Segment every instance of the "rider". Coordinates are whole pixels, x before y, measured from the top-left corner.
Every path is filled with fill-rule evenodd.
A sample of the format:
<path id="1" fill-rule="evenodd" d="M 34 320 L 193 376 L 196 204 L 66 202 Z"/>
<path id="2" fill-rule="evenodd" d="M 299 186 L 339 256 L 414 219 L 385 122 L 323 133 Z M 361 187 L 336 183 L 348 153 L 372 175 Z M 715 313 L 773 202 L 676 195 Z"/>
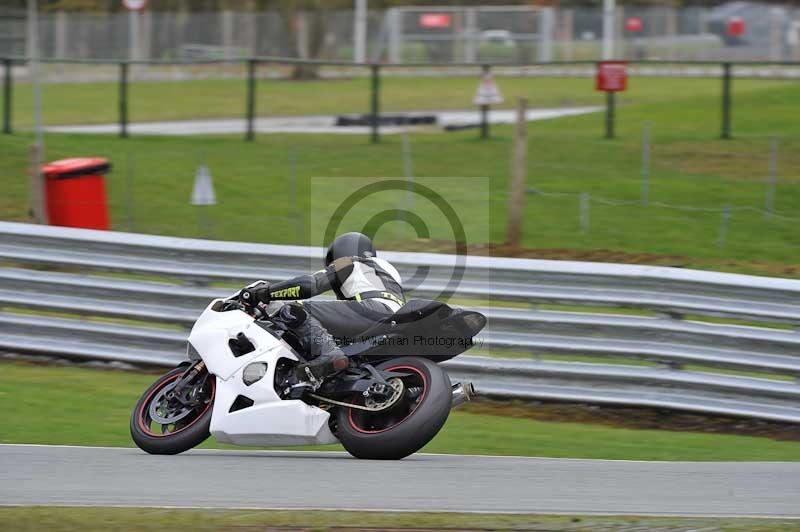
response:
<path id="1" fill-rule="evenodd" d="M 351 232 L 337 237 L 328 248 L 325 259 L 325 268 L 314 273 L 271 284 L 264 281 L 253 283 L 240 292 L 240 299 L 247 305 L 267 304 L 273 301 L 292 301 L 281 307 L 275 316 L 296 333 L 306 350 L 309 362 L 298 366 L 297 376 L 302 380 L 320 380 L 347 367 L 349 361 L 335 341 L 333 335 L 339 338 L 356 338 L 377 322 L 395 313 L 405 302 L 401 278 L 396 269 L 387 261 L 377 257 L 373 242 L 363 233 Z M 301 301 L 333 289 L 338 301 Z"/>

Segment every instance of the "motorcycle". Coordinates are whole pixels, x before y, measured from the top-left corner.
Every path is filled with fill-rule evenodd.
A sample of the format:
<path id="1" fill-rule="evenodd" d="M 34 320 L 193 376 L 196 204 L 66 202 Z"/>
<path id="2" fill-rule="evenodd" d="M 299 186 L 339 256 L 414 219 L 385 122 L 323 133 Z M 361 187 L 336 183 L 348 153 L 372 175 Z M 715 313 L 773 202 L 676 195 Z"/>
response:
<path id="1" fill-rule="evenodd" d="M 144 392 L 134 408 L 130 423 L 131 436 L 138 447 L 151 454 L 178 454 L 199 445 L 211 435 L 219 442 L 241 445 L 280 446 L 341 443 L 350 454 L 361 459 L 401 459 L 421 449 L 440 431 L 453 407 L 469 400 L 475 392 L 470 382 L 452 384 L 447 373 L 439 363 L 472 348 L 476 334 L 486 325 L 486 318 L 478 312 L 456 309 L 437 301 L 413 300 L 357 338 L 339 340 L 350 367 L 320 382 L 297 379 L 294 367 L 306 361 L 302 344 L 286 324 L 264 308 L 245 306 L 237 296 L 212 301 L 195 323 L 188 338 L 187 360 L 161 377 Z"/>

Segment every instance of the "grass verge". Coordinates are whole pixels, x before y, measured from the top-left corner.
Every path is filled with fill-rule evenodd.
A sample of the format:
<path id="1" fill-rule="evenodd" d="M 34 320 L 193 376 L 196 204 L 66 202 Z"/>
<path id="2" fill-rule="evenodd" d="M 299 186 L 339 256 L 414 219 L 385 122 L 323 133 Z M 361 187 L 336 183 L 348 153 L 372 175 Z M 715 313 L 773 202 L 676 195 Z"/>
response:
<path id="1" fill-rule="evenodd" d="M 480 454 L 610 459 L 661 460 L 800 460 L 800 442 L 774 440 L 745 436 L 615 428 L 601 425 L 556 422 L 472 412 L 467 408 L 454 411 L 443 430 L 423 451 L 437 453 Z M 0 409 L 5 413 L 0 429 L 0 443 L 71 444 L 75 445 L 132 446 L 128 430 L 129 413 L 142 391 L 155 379 L 155 375 L 67 366 L 47 366 L 24 363 L 0 362 Z M 231 448 L 208 440 L 203 447 Z"/>
<path id="2" fill-rule="evenodd" d="M 536 530 L 540 531 L 581 530 L 706 530 L 768 532 L 797 529 L 798 521 L 771 519 L 605 516 L 520 515 L 500 514 L 416 513 L 399 512 L 395 513 L 334 511 L 205 510 L 144 508 L 43 507 L 0 507 L 0 517 L 6 530 L 70 530 L 103 531 L 108 530 L 127 531 L 147 529 L 236 530 L 412 530 L 420 531 L 461 530 L 465 531 L 506 530 Z"/>

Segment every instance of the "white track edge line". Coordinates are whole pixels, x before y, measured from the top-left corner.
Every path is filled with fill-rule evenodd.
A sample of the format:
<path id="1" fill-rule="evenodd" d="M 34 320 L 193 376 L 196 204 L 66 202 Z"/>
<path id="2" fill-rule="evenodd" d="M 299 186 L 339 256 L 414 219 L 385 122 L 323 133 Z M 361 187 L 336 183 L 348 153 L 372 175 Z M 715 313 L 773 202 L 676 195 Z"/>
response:
<path id="1" fill-rule="evenodd" d="M 410 456 L 431 456 L 469 458 L 516 459 L 546 461 L 608 462 L 659 464 L 720 464 L 724 463 L 743 464 L 798 464 L 800 461 L 768 461 L 716 460 L 677 461 L 673 460 L 641 460 L 619 459 L 602 459 L 563 457 L 548 457 L 508 455 L 456 454 L 442 453 L 416 453 Z M 351 456 L 345 451 L 329 451 L 270 449 L 251 449 L 243 446 L 239 449 L 194 449 L 185 452 L 239 453 L 266 454 L 305 454 L 336 455 Z M 11 443 L 0 443 L 0 447 L 33 447 L 56 448 L 85 449 L 120 450 L 139 450 L 135 447 L 109 446 L 91 446 L 60 444 L 33 444 Z"/>

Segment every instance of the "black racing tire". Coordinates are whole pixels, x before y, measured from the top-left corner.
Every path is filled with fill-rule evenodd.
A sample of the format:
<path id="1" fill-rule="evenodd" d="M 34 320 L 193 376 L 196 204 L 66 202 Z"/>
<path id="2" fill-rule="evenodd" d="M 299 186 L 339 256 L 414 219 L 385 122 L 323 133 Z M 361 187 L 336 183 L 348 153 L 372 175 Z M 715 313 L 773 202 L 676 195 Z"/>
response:
<path id="1" fill-rule="evenodd" d="M 355 409 L 341 407 L 337 409 L 338 436 L 345 449 L 355 457 L 362 459 L 391 460 L 398 460 L 417 452 L 436 436 L 448 418 L 452 403 L 452 392 L 450 380 L 445 370 L 435 363 L 427 359 L 418 357 L 404 357 L 385 361 L 375 367 L 380 370 L 393 370 L 411 374 L 411 379 L 419 379 L 424 385 L 423 391 L 412 408 L 404 396 L 395 408 L 408 408 L 409 412 L 401 411 L 398 415 L 402 417 L 391 422 L 390 426 L 376 430 L 374 426 L 368 426 L 374 415 Z"/>
<path id="2" fill-rule="evenodd" d="M 216 377 L 209 375 L 207 386 L 210 386 L 210 399 L 201 410 L 194 412 L 190 420 L 178 429 L 166 434 L 155 434 L 150 428 L 148 409 L 151 400 L 156 397 L 159 391 L 178 378 L 186 371 L 187 367 L 183 366 L 174 369 L 162 376 L 145 391 L 136 404 L 132 413 L 130 424 L 130 432 L 133 440 L 138 447 L 148 453 L 152 454 L 171 455 L 178 454 L 195 447 L 207 439 L 210 435 L 209 431 L 216 388 Z"/>

